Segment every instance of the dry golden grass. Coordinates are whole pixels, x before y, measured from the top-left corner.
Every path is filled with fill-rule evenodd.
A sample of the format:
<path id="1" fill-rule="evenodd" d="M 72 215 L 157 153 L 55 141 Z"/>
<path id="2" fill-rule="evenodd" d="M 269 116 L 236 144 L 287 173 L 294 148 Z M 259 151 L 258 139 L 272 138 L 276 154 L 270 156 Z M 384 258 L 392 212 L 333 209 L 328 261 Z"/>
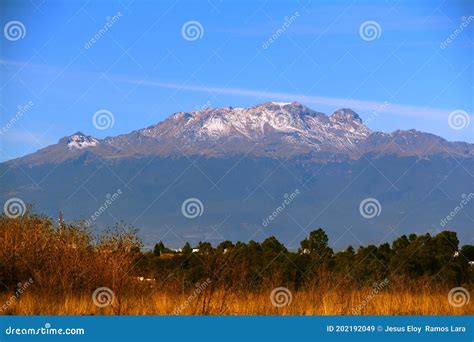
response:
<path id="1" fill-rule="evenodd" d="M 354 315 L 354 308 L 360 305 L 370 296 L 371 290 L 360 290 L 323 293 L 313 292 L 297 292 L 293 294 L 292 302 L 288 305 L 280 308 L 273 306 L 270 300 L 269 292 L 236 294 L 217 290 L 213 292 L 206 290 L 193 298 L 192 293 L 180 295 L 172 295 L 156 292 L 146 295 L 122 298 L 120 308 L 116 297 L 113 304 L 103 308 L 95 306 L 90 296 L 77 296 L 71 295 L 64 298 L 57 298 L 27 293 L 12 304 L 2 314 L 19 315 L 113 315 L 118 313 L 126 315 L 171 315 L 176 314 L 187 315 Z M 357 314 L 368 315 L 470 315 L 474 314 L 474 306 L 472 302 L 457 308 L 449 304 L 446 293 L 427 293 L 390 292 L 386 291 L 372 297 Z M 1 295 L 0 302 L 6 302 L 9 298 L 5 295 Z"/>
<path id="2" fill-rule="evenodd" d="M 305 281 L 299 280 L 301 290 L 293 291 L 291 304 L 275 308 L 270 297 L 273 289 L 285 283 L 282 279 L 283 270 L 275 270 L 256 280 L 255 274 L 259 274 L 258 268 L 252 268 L 250 263 L 264 254 L 253 255 L 249 254 L 233 263 L 234 257 L 222 253 L 193 255 L 193 259 L 175 255 L 163 254 L 158 264 L 154 257 L 140 253 L 140 244 L 135 231 L 127 229 L 117 229 L 94 238 L 89 231 L 81 227 L 62 225 L 59 229 L 54 227 L 52 221 L 41 217 L 24 215 L 19 219 L 0 218 L 0 282 L 2 286 L 0 294 L 0 315 L 173 315 L 325 315 L 474 315 L 474 306 L 471 302 L 459 307 L 453 307 L 448 300 L 448 293 L 455 277 L 461 275 L 468 280 L 472 279 L 471 272 L 455 273 L 445 275 L 451 282 L 435 282 L 433 277 L 425 276 L 415 278 L 393 275 L 382 282 L 374 283 L 373 287 L 360 288 L 364 282 L 355 282 L 343 272 L 330 273 L 323 267 L 307 274 Z M 112 304 L 102 308 L 95 305 L 91 296 L 95 290 L 105 286 L 113 289 L 115 298 Z M 147 277 L 156 277 L 159 281 L 140 279 L 135 276 L 140 273 Z M 467 281 L 463 285 L 468 296 L 473 281 Z M 193 283 L 197 275 L 206 280 L 201 283 Z M 172 263 L 174 257 L 179 257 L 178 261 L 181 269 Z M 187 259 L 191 259 L 186 267 L 181 267 Z M 166 269 L 179 270 L 174 274 Z M 288 286 L 297 286 L 290 281 Z M 30 285 L 25 287 L 27 279 Z"/>

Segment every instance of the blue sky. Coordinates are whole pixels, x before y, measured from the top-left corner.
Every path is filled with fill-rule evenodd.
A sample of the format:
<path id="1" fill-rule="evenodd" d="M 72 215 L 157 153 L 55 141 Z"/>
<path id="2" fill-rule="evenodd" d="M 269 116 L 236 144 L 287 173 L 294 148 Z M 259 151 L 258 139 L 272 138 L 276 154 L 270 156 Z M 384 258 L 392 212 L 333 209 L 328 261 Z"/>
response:
<path id="1" fill-rule="evenodd" d="M 413 128 L 438 134 L 450 140 L 474 142 L 473 81 L 474 1 L 289 1 L 123 1 L 1 1 L 0 24 L 4 29 L 0 41 L 0 107 L 1 113 L 0 160 L 7 160 L 33 152 L 79 130 L 100 138 L 125 133 L 157 123 L 176 111 L 189 111 L 204 107 L 244 107 L 267 101 L 298 101 L 316 110 L 330 114 L 338 108 L 349 107 L 358 112 L 372 130 L 390 131 Z M 114 115 L 114 125 L 105 130 L 97 130 L 92 123 L 93 114 L 104 108 Z M 458 109 L 471 123 L 455 130 L 449 124 L 448 116 Z M 19 21 L 23 25 L 21 39 L 7 39 L 6 28 L 11 21 Z M 183 26 L 190 21 L 198 22 L 203 28 L 196 40 L 182 33 Z M 18 116 L 19 107 L 29 103 L 31 107 Z M 370 36 L 370 25 L 375 29 L 375 36 Z M 99 38 L 94 42 L 89 42 L 96 34 Z M 360 30 L 369 24 L 369 31 Z"/>

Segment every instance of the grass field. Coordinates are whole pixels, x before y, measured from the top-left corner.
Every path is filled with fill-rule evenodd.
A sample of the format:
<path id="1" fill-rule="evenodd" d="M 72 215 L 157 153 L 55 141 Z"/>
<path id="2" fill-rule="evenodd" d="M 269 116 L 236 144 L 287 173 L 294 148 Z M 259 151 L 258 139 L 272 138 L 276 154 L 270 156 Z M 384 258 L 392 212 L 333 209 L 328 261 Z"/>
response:
<path id="1" fill-rule="evenodd" d="M 270 300 L 270 292 L 254 293 L 227 293 L 223 291 L 204 291 L 198 295 L 192 293 L 180 295 L 163 294 L 155 292 L 147 295 L 128 297 L 124 296 L 120 301 L 115 297 L 113 302 L 105 307 L 99 307 L 94 304 L 90 296 L 78 296 L 70 295 L 63 298 L 52 296 L 36 295 L 28 293 L 9 305 L 3 314 L 20 315 L 112 315 L 116 314 L 131 315 L 171 315 L 175 314 L 186 315 L 351 315 L 355 314 L 368 315 L 470 315 L 474 314 L 474 306 L 472 302 L 460 307 L 455 307 L 449 304 L 446 293 L 407 293 L 384 292 L 374 295 L 370 289 L 347 292 L 337 292 L 321 293 L 317 291 L 311 292 L 297 292 L 292 295 L 292 301 L 281 307 L 275 307 Z M 8 297 L 4 295 L 0 297 L 0 302 L 8 302 Z"/>
<path id="2" fill-rule="evenodd" d="M 445 231 L 433 237 L 428 235 L 401 237 L 389 245 L 359 247 L 356 251 L 342 251 L 335 253 L 328 247 L 328 238 L 322 229 L 315 230 L 301 244 L 313 243 L 312 254 L 290 252 L 273 237 L 260 242 L 213 247 L 210 243 L 201 245 L 199 252 L 194 253 L 189 245 L 187 252 L 171 254 L 140 251 L 141 244 L 134 230 L 115 229 L 95 238 L 89 230 L 75 225 L 55 227 L 52 220 L 37 216 L 24 216 L 20 219 L 0 218 L 0 315 L 474 315 L 474 306 L 469 298 L 474 282 L 474 269 L 468 262 L 474 252 L 474 246 L 468 245 L 459 248 L 456 233 Z"/>

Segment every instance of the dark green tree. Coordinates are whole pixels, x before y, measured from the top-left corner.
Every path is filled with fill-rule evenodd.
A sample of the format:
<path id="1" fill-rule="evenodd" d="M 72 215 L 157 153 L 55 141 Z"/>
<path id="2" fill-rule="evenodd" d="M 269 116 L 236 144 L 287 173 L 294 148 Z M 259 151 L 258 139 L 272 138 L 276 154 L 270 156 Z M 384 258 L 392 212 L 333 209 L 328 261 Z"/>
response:
<path id="1" fill-rule="evenodd" d="M 466 259 L 466 261 L 474 261 L 474 245 L 464 245 L 461 249 L 460 253 L 462 257 Z"/>
<path id="2" fill-rule="evenodd" d="M 196 247 L 199 249 L 199 253 L 202 254 L 209 255 L 213 253 L 214 251 L 213 247 L 212 246 L 209 242 L 199 242 L 198 246 Z"/>
<path id="3" fill-rule="evenodd" d="M 162 241 L 158 242 L 160 243 L 155 244 L 154 248 L 153 253 L 155 256 L 160 256 L 163 251 L 164 251 L 165 247 Z"/>
<path id="4" fill-rule="evenodd" d="M 182 249 L 182 253 L 186 255 L 192 253 L 192 248 L 190 244 L 188 243 L 190 242 L 186 242 Z"/>
<path id="5" fill-rule="evenodd" d="M 286 247 L 281 243 L 273 236 L 271 236 L 263 241 L 261 245 L 262 251 L 265 252 L 279 253 L 283 252 L 286 253 L 287 251 Z"/>
<path id="6" fill-rule="evenodd" d="M 225 251 L 228 251 L 234 247 L 234 245 L 231 241 L 227 240 L 222 242 L 218 245 L 217 250 L 222 253 Z"/>
<path id="7" fill-rule="evenodd" d="M 328 241 L 329 241 L 328 237 L 325 232 L 321 227 L 316 230 L 312 231 L 309 235 L 309 237 L 300 242 L 300 252 L 306 254 L 310 254 L 313 258 L 317 258 L 321 260 L 326 260 L 333 255 L 333 251 L 328 245 Z"/>

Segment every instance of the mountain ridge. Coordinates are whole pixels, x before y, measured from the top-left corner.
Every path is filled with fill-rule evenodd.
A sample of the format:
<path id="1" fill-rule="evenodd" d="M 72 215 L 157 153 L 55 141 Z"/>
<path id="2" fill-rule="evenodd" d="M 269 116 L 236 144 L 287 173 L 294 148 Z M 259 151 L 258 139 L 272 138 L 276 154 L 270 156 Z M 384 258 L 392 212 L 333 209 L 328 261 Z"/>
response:
<path id="1" fill-rule="evenodd" d="M 0 200 L 19 198 L 34 205 L 35 211 L 54 217 L 59 209 L 68 220 L 86 220 L 91 218 L 108 199 L 107 195 L 121 190 L 121 195 L 98 217 L 93 216 L 92 229 L 99 230 L 113 225 L 121 220 L 139 228 L 145 244 L 161 240 L 179 246 L 185 240 L 195 243 L 217 237 L 238 242 L 270 235 L 276 236 L 283 242 L 292 243 L 296 233 L 316 227 L 324 227 L 330 235 L 340 237 L 337 243 L 340 248 L 354 243 L 352 231 L 362 241 L 380 242 L 396 230 L 397 234 L 434 231 L 443 228 L 439 223 L 457 207 L 465 194 L 474 192 L 474 145 L 460 142 L 449 142 L 435 135 L 414 130 L 398 130 L 391 133 L 374 132 L 364 125 L 358 114 L 347 108 L 340 109 L 328 116 L 297 103 L 280 103 L 269 102 L 246 108 L 218 108 L 176 113 L 159 123 L 125 134 L 101 139 L 79 132 L 60 139 L 58 143 L 21 158 L 0 164 L 1 191 Z M 470 203 L 449 221 L 449 228 L 458 232 L 459 238 L 466 241 L 473 239 L 472 221 L 474 206 Z M 204 214 L 191 220 L 182 214 L 182 205 L 188 198 L 197 198 L 203 204 Z M 372 198 L 380 202 L 381 214 L 370 220 L 360 214 L 362 200 Z M 261 222 L 278 208 L 286 196 L 298 189 L 298 196 L 266 227 Z"/>
<path id="2" fill-rule="evenodd" d="M 209 108 L 187 112 L 176 112 L 159 123 L 127 133 L 101 139 L 80 132 L 76 132 L 59 140 L 57 144 L 50 145 L 31 154 L 15 159 L 15 163 L 22 162 L 37 164 L 53 162 L 57 163 L 90 152 L 102 158 L 122 158 L 152 155 L 161 156 L 186 155 L 202 155 L 208 157 L 217 157 L 225 155 L 248 154 L 263 156 L 283 157 L 309 155 L 316 161 L 327 161 L 328 155 L 341 158 L 356 159 L 369 153 L 424 157 L 435 154 L 447 154 L 466 157 L 474 157 L 474 144 L 462 142 L 450 142 L 443 138 L 430 133 L 413 130 L 399 130 L 389 133 L 373 131 L 368 128 L 357 113 L 348 108 L 341 108 L 329 115 L 311 109 L 297 102 L 267 102 L 246 108 Z"/>

